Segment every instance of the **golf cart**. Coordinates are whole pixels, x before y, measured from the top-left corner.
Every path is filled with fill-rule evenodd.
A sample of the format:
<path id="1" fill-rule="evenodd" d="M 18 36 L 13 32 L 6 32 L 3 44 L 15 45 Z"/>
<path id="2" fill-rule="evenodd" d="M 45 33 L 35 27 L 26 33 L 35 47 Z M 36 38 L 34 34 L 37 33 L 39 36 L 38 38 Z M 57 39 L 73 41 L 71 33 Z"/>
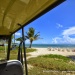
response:
<path id="1" fill-rule="evenodd" d="M 8 39 L 8 45 L 7 56 L 6 60 L 0 60 L 0 75 L 24 75 L 23 72 L 24 70 L 23 65 L 26 65 L 24 66 L 25 68 L 25 75 L 28 75 L 27 63 L 26 56 L 25 40 L 24 35 L 24 27 L 30 23 L 44 14 L 58 5 L 65 1 L 66 0 L 0 0 L 0 38 L 3 39 L 3 38 Z M 8 59 L 10 58 L 11 39 L 12 35 L 19 30 L 22 29 L 22 36 L 23 40 L 20 42 L 18 52 L 17 59 L 13 60 Z M 22 50 L 21 45 L 23 45 L 24 57 L 22 55 Z M 23 60 L 24 58 L 24 62 Z"/>

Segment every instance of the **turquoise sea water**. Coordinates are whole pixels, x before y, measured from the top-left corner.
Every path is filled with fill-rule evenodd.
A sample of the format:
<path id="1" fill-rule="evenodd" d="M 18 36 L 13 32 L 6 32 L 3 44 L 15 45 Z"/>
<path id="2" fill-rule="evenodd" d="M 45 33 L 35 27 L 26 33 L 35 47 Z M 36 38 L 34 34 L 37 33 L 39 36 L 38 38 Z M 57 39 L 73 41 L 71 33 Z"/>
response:
<path id="1" fill-rule="evenodd" d="M 32 47 L 42 48 L 41 47 L 43 48 L 52 47 L 56 48 L 54 47 L 66 48 L 70 47 L 71 48 L 75 48 L 75 44 L 32 44 Z M 29 44 L 26 44 L 26 47 L 29 47 Z"/>

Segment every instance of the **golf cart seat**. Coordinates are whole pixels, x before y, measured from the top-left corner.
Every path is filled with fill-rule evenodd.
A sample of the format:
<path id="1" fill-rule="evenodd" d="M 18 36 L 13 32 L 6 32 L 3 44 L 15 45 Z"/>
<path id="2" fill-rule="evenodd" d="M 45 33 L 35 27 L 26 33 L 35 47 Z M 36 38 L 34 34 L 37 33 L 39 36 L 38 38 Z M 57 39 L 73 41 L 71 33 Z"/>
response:
<path id="1" fill-rule="evenodd" d="M 11 60 L 6 62 L 0 63 L 0 75 L 23 75 L 23 70 L 21 62 L 17 60 Z"/>

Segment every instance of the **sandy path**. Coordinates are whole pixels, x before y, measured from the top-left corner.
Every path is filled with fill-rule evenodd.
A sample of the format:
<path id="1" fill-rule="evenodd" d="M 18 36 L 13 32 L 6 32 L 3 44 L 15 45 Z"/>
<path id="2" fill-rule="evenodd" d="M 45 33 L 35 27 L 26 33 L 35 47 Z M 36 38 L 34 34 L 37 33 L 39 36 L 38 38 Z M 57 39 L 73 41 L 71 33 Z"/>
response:
<path id="1" fill-rule="evenodd" d="M 57 54 L 65 56 L 74 56 L 75 54 L 75 52 L 73 52 L 70 50 L 67 51 L 67 49 L 64 49 L 60 48 L 60 50 L 56 48 L 51 48 L 51 50 L 50 50 L 47 48 L 37 48 L 36 47 L 37 51 L 28 53 L 32 56 L 27 57 L 27 59 L 34 57 L 36 57 L 40 55 L 53 54 Z"/>

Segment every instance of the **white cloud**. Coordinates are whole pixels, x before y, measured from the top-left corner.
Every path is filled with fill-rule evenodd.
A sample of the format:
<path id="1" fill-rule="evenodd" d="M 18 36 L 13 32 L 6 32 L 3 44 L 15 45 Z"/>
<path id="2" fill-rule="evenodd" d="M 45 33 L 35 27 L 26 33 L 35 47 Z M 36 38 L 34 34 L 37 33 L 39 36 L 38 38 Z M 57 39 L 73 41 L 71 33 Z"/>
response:
<path id="1" fill-rule="evenodd" d="M 70 37 L 71 35 L 75 35 L 75 27 L 71 27 L 63 31 L 62 35 L 61 33 L 62 37 L 63 38 L 57 37 L 56 37 L 52 39 L 52 43 L 57 43 L 55 44 L 62 43 L 66 43 L 75 44 L 75 38 L 74 37 Z"/>
<path id="2" fill-rule="evenodd" d="M 75 35 L 75 27 L 70 27 L 70 28 L 63 31 L 62 35 L 67 35 L 67 36 L 71 35 Z"/>
<path id="3" fill-rule="evenodd" d="M 60 43 L 62 39 L 63 38 L 57 37 L 56 37 L 52 39 L 52 43 L 58 44 L 57 43 L 59 42 Z"/>
<path id="4" fill-rule="evenodd" d="M 21 36 L 21 33 L 17 32 L 14 34 L 17 36 Z"/>
<path id="5" fill-rule="evenodd" d="M 66 41 L 62 36 L 62 38 L 58 37 L 56 37 L 52 39 L 52 43 L 57 44 L 62 44 L 67 43 L 67 39 Z"/>
<path id="6" fill-rule="evenodd" d="M 57 27 L 58 28 L 62 28 L 64 26 L 58 23 L 56 23 Z"/>
<path id="7" fill-rule="evenodd" d="M 31 42 L 28 40 L 26 40 L 25 43 L 29 44 Z"/>

